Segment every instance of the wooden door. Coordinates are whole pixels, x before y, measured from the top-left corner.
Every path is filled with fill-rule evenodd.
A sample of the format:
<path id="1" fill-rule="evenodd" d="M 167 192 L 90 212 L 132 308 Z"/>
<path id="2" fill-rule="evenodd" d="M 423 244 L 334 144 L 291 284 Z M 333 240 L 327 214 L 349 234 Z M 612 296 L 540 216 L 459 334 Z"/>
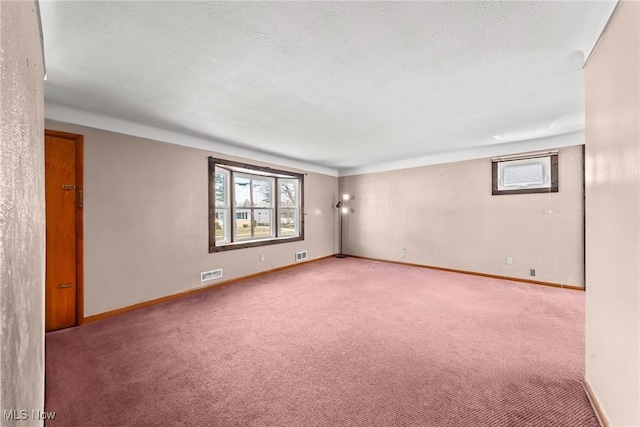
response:
<path id="1" fill-rule="evenodd" d="M 46 208 L 46 270 L 45 327 L 47 332 L 78 325 L 83 317 L 82 302 L 82 162 L 83 143 L 82 136 L 46 130 L 45 135 L 45 186 Z"/>

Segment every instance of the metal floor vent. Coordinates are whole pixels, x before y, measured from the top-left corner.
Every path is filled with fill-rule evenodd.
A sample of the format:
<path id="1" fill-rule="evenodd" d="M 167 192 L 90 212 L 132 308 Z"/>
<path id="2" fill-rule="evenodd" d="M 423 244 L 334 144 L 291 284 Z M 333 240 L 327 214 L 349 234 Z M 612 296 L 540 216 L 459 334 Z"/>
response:
<path id="1" fill-rule="evenodd" d="M 217 279 L 222 277 L 222 269 L 218 269 L 199 273 L 201 274 L 201 282 L 209 281 L 212 280 Z"/>
<path id="2" fill-rule="evenodd" d="M 307 259 L 307 251 L 300 251 L 302 252 L 298 252 L 294 255 L 296 255 L 296 262 L 302 261 Z"/>

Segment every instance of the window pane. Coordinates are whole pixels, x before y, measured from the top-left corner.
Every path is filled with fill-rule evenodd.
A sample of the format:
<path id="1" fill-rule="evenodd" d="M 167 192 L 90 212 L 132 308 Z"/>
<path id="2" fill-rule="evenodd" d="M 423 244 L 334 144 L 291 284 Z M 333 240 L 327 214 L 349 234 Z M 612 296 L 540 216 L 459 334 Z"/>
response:
<path id="1" fill-rule="evenodd" d="M 234 206 L 239 207 L 247 207 L 251 206 L 250 179 L 243 176 L 238 176 L 238 174 L 234 174 L 234 189 L 235 193 L 234 196 L 235 200 L 234 202 Z"/>
<path id="2" fill-rule="evenodd" d="M 279 235 L 283 237 L 298 236 L 298 217 L 299 213 L 298 194 L 298 179 L 279 179 L 279 199 L 280 207 L 279 214 L 280 216 L 279 221 L 280 231 Z"/>
<path id="3" fill-rule="evenodd" d="M 298 210 L 294 208 L 280 208 L 280 236 L 298 236 Z"/>
<path id="4" fill-rule="evenodd" d="M 273 179 L 252 178 L 251 181 L 252 188 L 253 204 L 252 206 L 259 207 L 273 207 Z"/>
<path id="5" fill-rule="evenodd" d="M 230 240 L 228 224 L 228 209 L 224 209 L 216 208 L 215 215 L 215 238 L 216 242 L 227 242 Z"/>
<path id="6" fill-rule="evenodd" d="M 215 241 L 219 243 L 226 243 L 231 241 L 230 230 L 229 205 L 229 188 L 230 172 L 225 169 L 216 167 L 214 179 L 214 212 Z"/>
<path id="7" fill-rule="evenodd" d="M 228 192 L 226 190 L 228 187 L 229 172 L 219 168 L 216 168 L 215 179 L 214 188 L 215 186 L 215 207 L 228 207 L 228 203 L 227 196 Z"/>
<path id="8" fill-rule="evenodd" d="M 521 186 L 521 187 L 534 184 L 543 184 L 543 168 L 542 164 L 526 164 L 528 165 L 512 166 L 508 166 L 504 168 L 504 186 Z"/>
<path id="9" fill-rule="evenodd" d="M 234 175 L 235 191 L 235 206 L 242 207 L 273 207 L 273 192 L 274 180 L 270 178 L 241 174 Z"/>
<path id="10" fill-rule="evenodd" d="M 235 240 L 244 240 L 251 239 L 251 209 L 236 209 L 235 214 Z"/>
<path id="11" fill-rule="evenodd" d="M 255 238 L 274 237 L 273 228 L 273 209 L 254 209 L 254 217 L 255 223 L 254 234 Z"/>
<path id="12" fill-rule="evenodd" d="M 298 180 L 281 179 L 279 180 L 280 186 L 280 207 L 298 207 L 297 199 L 299 198 L 297 196 Z"/>
<path id="13" fill-rule="evenodd" d="M 502 161 L 498 163 L 498 190 L 510 190 L 524 188 L 549 188 L 551 185 L 551 156 L 537 158 Z"/>

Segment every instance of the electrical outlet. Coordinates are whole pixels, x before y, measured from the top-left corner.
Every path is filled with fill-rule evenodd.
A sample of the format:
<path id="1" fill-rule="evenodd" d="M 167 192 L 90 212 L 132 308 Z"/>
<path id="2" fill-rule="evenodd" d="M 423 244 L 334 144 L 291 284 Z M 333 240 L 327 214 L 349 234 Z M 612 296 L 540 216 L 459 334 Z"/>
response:
<path id="1" fill-rule="evenodd" d="M 260 261 L 264 261 L 265 259 L 265 258 L 264 254 L 260 254 Z"/>
<path id="2" fill-rule="evenodd" d="M 535 268 L 531 268 L 530 271 L 530 276 L 535 277 L 536 275 L 536 270 Z"/>
<path id="3" fill-rule="evenodd" d="M 507 265 L 512 265 L 513 263 L 513 258 L 511 257 L 506 257 L 505 261 Z"/>

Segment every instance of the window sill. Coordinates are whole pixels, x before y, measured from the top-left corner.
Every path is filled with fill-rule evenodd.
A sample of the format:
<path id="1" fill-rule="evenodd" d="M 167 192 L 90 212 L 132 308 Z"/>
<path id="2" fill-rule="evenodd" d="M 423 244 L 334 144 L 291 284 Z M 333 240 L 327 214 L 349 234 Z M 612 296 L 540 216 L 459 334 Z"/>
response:
<path id="1" fill-rule="evenodd" d="M 240 249 L 263 246 L 285 243 L 304 240 L 304 236 L 293 236 L 291 237 L 268 238 L 239 242 L 227 243 L 210 247 L 209 248 L 209 253 L 219 252 Z"/>

